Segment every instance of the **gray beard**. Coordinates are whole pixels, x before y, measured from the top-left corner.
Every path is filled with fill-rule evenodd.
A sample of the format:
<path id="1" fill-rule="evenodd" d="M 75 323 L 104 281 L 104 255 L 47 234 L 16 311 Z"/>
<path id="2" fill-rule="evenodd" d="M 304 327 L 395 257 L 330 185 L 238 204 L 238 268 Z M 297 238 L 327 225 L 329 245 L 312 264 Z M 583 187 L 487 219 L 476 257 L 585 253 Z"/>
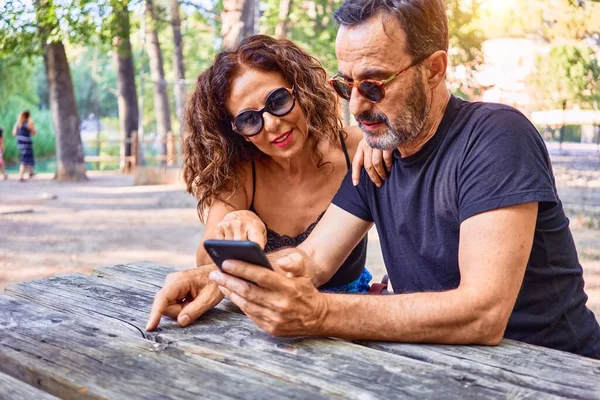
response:
<path id="1" fill-rule="evenodd" d="M 408 101 L 399 114 L 392 122 L 386 116 L 383 122 L 386 126 L 386 131 L 376 133 L 369 132 L 362 128 L 367 143 L 373 148 L 384 150 L 392 150 L 402 145 L 408 144 L 414 141 L 421 136 L 425 124 L 430 111 L 421 78 L 421 71 L 417 70 L 416 78 L 410 88 L 406 97 Z"/>

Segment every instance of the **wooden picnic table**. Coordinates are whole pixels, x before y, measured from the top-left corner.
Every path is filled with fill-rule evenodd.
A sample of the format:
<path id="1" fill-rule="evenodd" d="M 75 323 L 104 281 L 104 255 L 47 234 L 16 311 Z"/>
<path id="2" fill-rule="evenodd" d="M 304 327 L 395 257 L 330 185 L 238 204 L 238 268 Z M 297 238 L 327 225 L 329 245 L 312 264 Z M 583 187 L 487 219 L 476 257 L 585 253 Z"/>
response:
<path id="1" fill-rule="evenodd" d="M 90 275 L 75 274 L 10 285 L 0 297 L 0 399 L 48 399 L 56 397 L 69 399 L 106 398 L 182 399 L 227 398 L 291 399 L 348 398 L 355 399 L 392 398 L 563 398 L 600 399 L 600 361 L 505 339 L 498 347 L 406 344 L 363 341 L 355 342 L 325 338 L 277 338 L 259 329 L 234 305 L 226 300 L 190 327 L 180 329 L 175 322 L 165 318 L 155 332 L 146 332 L 144 328 L 155 292 L 162 286 L 165 276 L 177 268 L 146 262 L 139 262 L 100 268 Z"/>

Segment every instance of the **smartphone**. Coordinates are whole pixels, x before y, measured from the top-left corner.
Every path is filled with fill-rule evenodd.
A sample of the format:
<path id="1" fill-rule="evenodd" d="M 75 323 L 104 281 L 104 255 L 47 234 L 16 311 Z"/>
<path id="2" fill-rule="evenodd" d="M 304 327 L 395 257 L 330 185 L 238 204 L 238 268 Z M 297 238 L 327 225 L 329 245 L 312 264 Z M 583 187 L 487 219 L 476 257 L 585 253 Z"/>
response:
<path id="1" fill-rule="evenodd" d="M 238 260 L 261 266 L 273 270 L 265 254 L 258 244 L 251 241 L 229 240 L 206 240 L 204 243 L 204 247 L 209 255 L 218 267 L 222 270 L 222 262 L 226 260 Z"/>

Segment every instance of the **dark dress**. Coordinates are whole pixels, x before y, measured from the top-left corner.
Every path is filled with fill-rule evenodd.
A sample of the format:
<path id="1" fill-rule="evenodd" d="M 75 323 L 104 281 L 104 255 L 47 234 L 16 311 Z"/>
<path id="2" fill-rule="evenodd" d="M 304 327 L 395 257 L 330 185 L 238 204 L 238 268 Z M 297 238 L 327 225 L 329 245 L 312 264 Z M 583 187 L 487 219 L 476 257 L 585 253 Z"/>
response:
<path id="1" fill-rule="evenodd" d="M 17 133 L 17 143 L 20 155 L 20 161 L 22 165 L 27 166 L 34 166 L 35 162 L 33 149 L 33 145 L 31 132 L 28 127 L 28 123 L 24 122 L 21 127 L 18 128 Z"/>
<path id="2" fill-rule="evenodd" d="M 367 236 L 365 236 L 354 249 L 331 279 L 318 289 L 324 291 L 342 293 L 361 293 L 368 292 L 370 287 L 369 283 L 372 277 L 369 271 L 365 268 L 367 245 Z M 267 242 L 265 246 L 265 252 L 271 252 L 286 247 L 295 247 L 301 244 L 310 234 L 326 211 L 323 211 L 316 220 L 307 227 L 306 230 L 297 236 L 293 237 L 286 235 L 281 235 L 267 227 Z M 256 172 L 254 162 L 251 163 L 252 171 L 253 187 L 252 198 L 249 210 L 258 215 L 254 207 L 254 197 L 256 185 Z M 340 140 L 345 156 L 348 170 L 352 167 L 345 143 L 343 138 L 340 134 Z"/>

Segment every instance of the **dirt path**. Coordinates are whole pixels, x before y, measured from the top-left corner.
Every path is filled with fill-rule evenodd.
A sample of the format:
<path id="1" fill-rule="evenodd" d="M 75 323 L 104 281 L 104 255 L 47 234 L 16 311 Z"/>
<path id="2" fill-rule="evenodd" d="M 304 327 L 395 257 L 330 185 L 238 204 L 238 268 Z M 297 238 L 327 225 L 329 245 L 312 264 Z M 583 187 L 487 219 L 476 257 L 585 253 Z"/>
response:
<path id="1" fill-rule="evenodd" d="M 191 268 L 195 263 L 195 251 L 203 229 L 197 218 L 194 199 L 185 193 L 182 185 L 133 186 L 133 177 L 111 173 L 90 173 L 88 182 L 80 183 L 54 182 L 50 174 L 37 176 L 32 180 L 21 184 L 12 175 L 10 180 L 0 182 L 0 291 L 10 283 L 75 272 L 88 273 L 100 266 L 144 260 Z M 590 306 L 600 317 L 600 230 L 597 223 L 585 215 L 572 214 L 572 228 L 583 266 Z M 378 282 L 385 272 L 376 232 L 372 231 L 369 243 L 368 266 Z M 600 175 L 600 168 L 593 169 L 592 176 L 586 181 L 577 176 L 573 177 L 573 169 L 556 163 L 557 184 L 566 185 L 566 180 L 579 179 L 579 185 L 584 189 Z"/>
<path id="2" fill-rule="evenodd" d="M 83 183 L 54 182 L 49 175 L 38 175 L 32 180 L 20 184 L 16 179 L 0 182 L 0 226 L 3 233 L 0 242 L 0 289 L 10 283 L 60 274 L 76 272 L 88 273 L 96 267 L 138 260 L 148 260 L 185 267 L 195 266 L 195 249 L 202 233 L 202 228 L 196 215 L 194 199 L 185 193 L 181 185 L 133 186 L 133 177 L 109 173 L 89 173 L 90 181 Z"/>

